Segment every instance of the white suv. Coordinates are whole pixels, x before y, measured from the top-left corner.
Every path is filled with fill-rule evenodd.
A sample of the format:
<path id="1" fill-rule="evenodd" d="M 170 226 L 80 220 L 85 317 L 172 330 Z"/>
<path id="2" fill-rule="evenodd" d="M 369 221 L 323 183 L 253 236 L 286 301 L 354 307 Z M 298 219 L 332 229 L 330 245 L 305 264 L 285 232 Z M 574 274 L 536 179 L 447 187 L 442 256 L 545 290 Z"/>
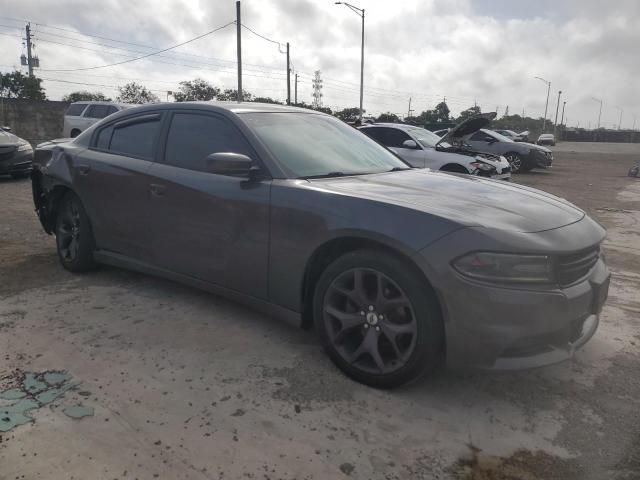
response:
<path id="1" fill-rule="evenodd" d="M 65 113 L 64 119 L 63 138 L 74 138 L 89 127 L 100 120 L 118 111 L 135 106 L 131 104 L 119 104 L 111 102 L 91 101 L 85 101 L 71 103 Z"/>

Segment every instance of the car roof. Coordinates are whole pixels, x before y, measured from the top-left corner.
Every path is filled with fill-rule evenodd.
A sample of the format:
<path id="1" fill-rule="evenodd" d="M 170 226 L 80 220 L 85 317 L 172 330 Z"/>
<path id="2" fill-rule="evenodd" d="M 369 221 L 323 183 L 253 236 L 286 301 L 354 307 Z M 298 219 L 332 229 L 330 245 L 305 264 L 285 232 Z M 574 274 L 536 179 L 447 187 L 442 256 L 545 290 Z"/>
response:
<path id="1" fill-rule="evenodd" d="M 234 113 L 250 113 L 255 112 L 302 113 L 323 115 L 327 114 L 314 110 L 277 104 L 250 102 L 220 101 L 194 101 L 192 102 L 164 102 L 150 103 L 136 106 L 128 111 L 134 110 L 142 112 L 146 110 L 183 109 L 194 108 L 203 109 L 220 110 L 225 110 Z"/>
<path id="2" fill-rule="evenodd" d="M 364 125 L 360 128 L 362 129 L 374 127 L 388 127 L 401 129 L 406 130 L 417 128 L 424 128 L 418 126 L 407 124 L 401 124 L 389 122 L 376 122 L 376 123 Z"/>
<path id="3" fill-rule="evenodd" d="M 69 105 L 84 104 L 106 105 L 114 105 L 127 108 L 133 106 L 138 105 L 136 104 L 132 104 L 122 103 L 107 101 L 76 101 L 78 102 L 73 102 Z"/>

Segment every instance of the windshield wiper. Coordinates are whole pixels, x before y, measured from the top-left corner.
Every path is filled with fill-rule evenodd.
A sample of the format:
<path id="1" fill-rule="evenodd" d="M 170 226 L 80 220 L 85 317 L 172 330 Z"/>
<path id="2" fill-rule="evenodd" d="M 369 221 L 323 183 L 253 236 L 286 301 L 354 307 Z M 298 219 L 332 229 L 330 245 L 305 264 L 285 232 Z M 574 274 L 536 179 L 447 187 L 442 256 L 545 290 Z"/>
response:
<path id="1" fill-rule="evenodd" d="M 348 175 L 343 172 L 339 171 L 335 171 L 324 174 L 313 175 L 298 177 L 300 179 L 306 179 L 323 178 L 340 177 Z"/>

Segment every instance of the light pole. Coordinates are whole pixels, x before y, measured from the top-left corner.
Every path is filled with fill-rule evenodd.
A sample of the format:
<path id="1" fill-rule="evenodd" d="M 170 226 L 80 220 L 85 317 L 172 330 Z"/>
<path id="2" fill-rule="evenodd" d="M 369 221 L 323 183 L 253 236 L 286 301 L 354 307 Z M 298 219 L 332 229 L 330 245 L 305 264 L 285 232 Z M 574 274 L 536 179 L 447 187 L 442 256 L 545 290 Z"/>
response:
<path id="1" fill-rule="evenodd" d="M 559 105 L 562 92 L 560 89 L 558 92 L 558 96 L 556 112 L 554 123 L 554 137 L 555 137 L 557 129 L 557 119 L 559 111 Z"/>
<path id="2" fill-rule="evenodd" d="M 597 128 L 599 129 L 600 127 L 601 116 L 603 103 L 603 100 L 595 97 L 592 97 L 593 100 L 600 103 L 600 106 L 598 120 Z"/>
<path id="3" fill-rule="evenodd" d="M 344 5 L 360 16 L 362 20 L 361 47 L 361 58 L 360 81 L 360 96 L 359 113 L 359 117 L 360 123 L 362 123 L 363 111 L 363 82 L 364 60 L 364 34 L 365 10 L 354 6 L 346 2 L 339 1 L 334 4 L 340 5 Z"/>
<path id="4" fill-rule="evenodd" d="M 623 108 L 616 106 L 615 108 L 619 110 L 620 110 L 620 114 L 618 126 L 618 130 L 622 129 L 621 128 L 621 124 L 623 112 L 624 111 Z"/>
<path id="5" fill-rule="evenodd" d="M 547 84 L 548 88 L 546 101 L 544 118 L 543 123 L 543 132 L 545 131 L 546 123 L 546 119 L 547 115 L 549 98 L 551 82 L 537 76 L 533 77 L 537 79 L 538 79 Z"/>

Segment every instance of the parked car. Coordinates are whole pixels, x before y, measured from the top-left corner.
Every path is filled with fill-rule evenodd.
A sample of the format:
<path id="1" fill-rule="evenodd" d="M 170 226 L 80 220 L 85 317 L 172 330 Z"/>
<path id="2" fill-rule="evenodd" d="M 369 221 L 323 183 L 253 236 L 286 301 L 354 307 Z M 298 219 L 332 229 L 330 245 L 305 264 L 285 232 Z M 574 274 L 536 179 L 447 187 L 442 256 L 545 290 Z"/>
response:
<path id="1" fill-rule="evenodd" d="M 496 129 L 492 131 L 494 131 L 517 142 L 530 142 L 528 137 L 529 131 L 525 131 L 520 133 L 517 133 L 511 130 L 505 129 Z"/>
<path id="2" fill-rule="evenodd" d="M 413 167 L 476 175 L 507 180 L 511 178 L 511 170 L 510 165 L 504 157 L 476 152 L 469 150 L 455 149 L 435 134 L 424 128 L 408 125 L 389 123 L 378 123 L 370 126 L 361 127 L 361 131 L 382 145 L 390 149 Z"/>
<path id="3" fill-rule="evenodd" d="M 451 140 L 450 143 L 460 142 L 469 146 L 477 151 L 496 154 L 504 156 L 509 162 L 512 168 L 512 172 L 527 171 L 537 168 L 546 168 L 551 166 L 553 162 L 553 153 L 547 148 L 529 143 L 515 142 L 509 138 L 492 131 L 483 128 L 471 134 L 466 135 L 460 139 Z M 491 114 L 481 114 L 482 116 Z"/>
<path id="4" fill-rule="evenodd" d="M 82 101 L 71 103 L 65 112 L 63 130 L 63 137 L 70 138 L 74 138 L 98 121 L 114 113 L 135 105 L 127 104 L 120 104 L 111 102 L 99 101 Z"/>
<path id="5" fill-rule="evenodd" d="M 538 137 L 537 144 L 539 145 L 543 145 L 547 144 L 548 145 L 554 146 L 556 145 L 555 136 L 552 134 L 542 134 Z"/>
<path id="6" fill-rule="evenodd" d="M 54 233 L 60 262 L 65 269 L 78 273 L 103 263 L 166 277 L 233 298 L 281 317 L 304 328 L 316 328 L 330 358 L 348 375 L 371 386 L 392 388 L 442 364 L 498 369 L 539 366 L 567 359 L 595 333 L 608 289 L 609 273 L 599 249 L 606 230 L 569 202 L 536 189 L 469 175 L 453 175 L 412 167 L 370 138 L 330 115 L 274 104 L 187 102 L 141 106 L 114 114 L 70 141 L 38 145 L 32 178 L 35 207 L 45 232 Z"/>
<path id="7" fill-rule="evenodd" d="M 34 153 L 30 143 L 23 139 L 11 133 L 9 127 L 2 127 L 0 130 L 0 175 L 9 175 L 15 178 L 27 177 L 31 172 Z"/>

